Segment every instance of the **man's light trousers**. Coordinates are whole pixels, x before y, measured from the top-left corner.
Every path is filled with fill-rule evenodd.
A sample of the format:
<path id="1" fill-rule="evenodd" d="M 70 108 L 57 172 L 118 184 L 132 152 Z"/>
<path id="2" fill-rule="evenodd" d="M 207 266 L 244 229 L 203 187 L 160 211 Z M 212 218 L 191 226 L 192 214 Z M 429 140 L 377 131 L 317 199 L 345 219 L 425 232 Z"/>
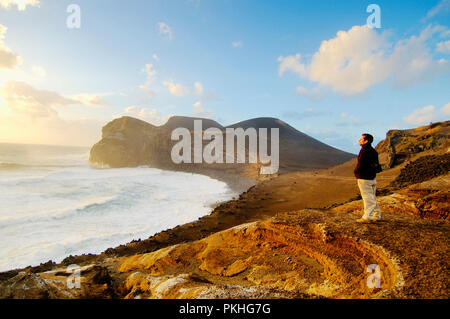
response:
<path id="1" fill-rule="evenodd" d="M 358 186 L 364 203 L 364 215 L 361 217 L 364 219 L 373 220 L 374 219 L 381 220 L 381 212 L 376 200 L 376 180 L 357 179 Z"/>

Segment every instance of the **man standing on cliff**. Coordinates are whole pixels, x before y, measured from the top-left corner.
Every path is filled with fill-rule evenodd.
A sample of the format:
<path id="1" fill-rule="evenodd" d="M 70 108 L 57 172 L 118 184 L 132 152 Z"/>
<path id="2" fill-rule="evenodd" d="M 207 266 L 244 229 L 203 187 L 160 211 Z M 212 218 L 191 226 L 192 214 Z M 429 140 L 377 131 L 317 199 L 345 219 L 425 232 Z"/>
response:
<path id="1" fill-rule="evenodd" d="M 361 146 L 361 150 L 357 159 L 357 165 L 354 170 L 355 177 L 357 178 L 358 187 L 359 187 L 364 204 L 364 214 L 357 222 L 362 223 L 379 221 L 381 218 L 381 213 L 376 200 L 376 182 L 375 178 L 377 173 L 381 172 L 381 167 L 378 160 L 378 154 L 374 148 L 371 145 L 373 141 L 373 136 L 365 132 L 358 141 Z"/>

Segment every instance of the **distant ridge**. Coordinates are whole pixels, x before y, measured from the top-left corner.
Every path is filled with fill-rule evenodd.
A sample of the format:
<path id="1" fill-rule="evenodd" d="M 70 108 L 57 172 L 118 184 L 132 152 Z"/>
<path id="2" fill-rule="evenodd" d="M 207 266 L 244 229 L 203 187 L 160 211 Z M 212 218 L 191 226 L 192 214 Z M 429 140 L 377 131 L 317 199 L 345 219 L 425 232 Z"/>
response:
<path id="1" fill-rule="evenodd" d="M 254 178 L 258 178 L 260 164 L 222 164 L 218 163 L 210 164 L 203 163 L 199 164 L 182 164 L 178 165 L 173 163 L 170 156 L 171 150 L 176 141 L 172 141 L 170 136 L 173 129 L 183 127 L 193 131 L 195 120 L 202 120 L 202 130 L 214 127 L 220 129 L 225 133 L 226 128 L 241 128 L 246 129 L 252 127 L 256 129 L 268 128 L 268 147 L 270 151 L 270 128 L 279 128 L 280 164 L 279 173 L 300 170 L 308 170 L 326 168 L 345 162 L 354 157 L 355 155 L 339 150 L 321 142 L 297 130 L 279 119 L 266 117 L 251 119 L 225 127 L 213 120 L 195 117 L 173 116 L 164 124 L 160 126 L 155 126 L 141 120 L 126 116 L 114 120 L 105 125 L 102 130 L 102 139 L 91 148 L 90 157 L 90 162 L 113 167 L 131 167 L 141 165 L 147 165 L 158 168 L 200 172 L 208 170 L 212 170 Z"/>
<path id="2" fill-rule="evenodd" d="M 245 128 L 253 127 L 257 129 L 266 127 L 275 128 L 279 128 L 280 140 L 280 167 L 289 171 L 294 170 L 325 168 L 340 164 L 356 156 L 328 145 L 313 138 L 306 134 L 299 131 L 280 119 L 269 117 L 262 117 L 247 120 L 228 126 L 233 128 L 240 127 Z"/>
<path id="3" fill-rule="evenodd" d="M 169 119 L 166 123 L 159 127 L 170 130 L 172 130 L 179 127 L 183 127 L 188 129 L 190 130 L 194 130 L 194 121 L 197 120 L 202 120 L 202 126 L 203 130 L 213 127 L 219 128 L 223 131 L 224 127 L 214 120 L 195 117 L 175 116 L 173 116 L 169 118 Z"/>

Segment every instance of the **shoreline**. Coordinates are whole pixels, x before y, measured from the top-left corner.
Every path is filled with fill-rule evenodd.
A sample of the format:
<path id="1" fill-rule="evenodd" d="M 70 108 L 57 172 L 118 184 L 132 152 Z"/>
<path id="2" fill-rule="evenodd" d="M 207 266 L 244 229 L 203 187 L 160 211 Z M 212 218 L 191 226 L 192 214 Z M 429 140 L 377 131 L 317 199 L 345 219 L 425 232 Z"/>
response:
<path id="1" fill-rule="evenodd" d="M 254 273 L 256 280 L 265 276 L 252 271 L 264 263 L 278 283 L 285 284 L 286 279 L 279 271 L 286 271 L 286 262 L 289 258 L 288 267 L 293 263 L 300 266 L 307 259 L 307 270 L 312 264 L 319 273 L 329 262 L 321 258 L 324 244 L 328 247 L 325 252 L 332 264 L 346 262 L 350 258 L 360 263 L 359 255 L 364 252 L 364 264 L 371 264 L 381 251 L 381 258 L 375 261 L 384 267 L 390 294 L 380 295 L 376 292 L 362 289 L 363 295 L 351 285 L 344 285 L 337 295 L 317 294 L 302 294 L 310 285 L 302 286 L 305 280 L 322 283 L 322 276 L 316 277 L 315 272 L 297 273 L 298 292 L 294 294 L 286 293 L 287 298 L 344 297 L 368 298 L 439 297 L 443 295 L 442 287 L 435 284 L 445 281 L 445 276 L 435 277 L 437 273 L 442 274 L 445 266 L 445 235 L 448 231 L 448 225 L 445 221 L 406 215 L 399 211 L 396 205 L 392 206 L 388 196 L 380 197 L 385 220 L 380 223 L 362 226 L 356 222 L 363 204 L 354 198 L 357 186 L 348 169 L 350 162 L 338 168 L 306 172 L 295 172 L 260 182 L 241 194 L 238 199 L 219 204 L 211 213 L 195 221 L 162 231 L 144 240 L 135 240 L 95 255 L 91 254 L 68 257 L 58 264 L 50 262 L 37 266 L 0 273 L 0 283 L 14 283 L 42 278 L 51 282 L 59 282 L 71 274 L 66 270 L 69 265 L 76 264 L 87 271 L 82 276 L 95 291 L 86 291 L 81 295 L 74 295 L 74 298 L 133 298 L 135 291 L 126 285 L 135 273 L 147 273 L 158 282 L 170 282 L 170 278 L 184 278 L 188 281 L 179 289 L 195 285 L 207 292 L 214 287 L 222 288 L 225 283 L 246 287 L 253 281 L 249 275 Z M 198 252 L 207 251 L 210 244 L 221 254 L 203 255 L 203 261 L 231 270 L 234 257 L 245 258 L 253 258 L 247 269 L 230 276 L 225 273 L 202 269 L 196 256 Z M 398 175 L 399 167 L 381 173 L 380 187 L 387 187 Z M 306 239 L 307 257 L 293 257 L 291 250 L 280 249 L 280 245 L 298 245 L 301 253 Z M 366 273 L 351 269 L 339 275 L 346 278 L 351 274 L 365 283 Z M 425 251 L 431 251 L 429 257 L 410 249 L 411 241 Z M 429 274 L 417 272 L 415 266 L 419 263 L 422 267 L 426 264 Z M 437 289 L 422 290 L 423 280 Z M 232 229 L 241 229 L 246 228 L 245 236 L 241 237 Z M 179 291 L 172 294 L 169 290 L 164 298 L 177 298 Z M 448 175 L 441 178 L 441 184 L 434 182 L 430 185 L 445 185 Z M 410 233 L 423 231 L 423 236 L 411 238 Z M 313 235 L 295 239 L 291 236 L 304 233 Z M 342 246 L 354 249 L 342 255 Z M 94 281 L 96 276 L 101 276 L 106 283 Z M 440 234 L 439 241 L 443 244 L 435 245 L 436 234 Z M 185 294 L 183 298 L 195 298 L 195 294 Z M 262 284 L 258 293 L 262 293 L 267 286 Z M 243 291 L 241 297 L 254 298 Z M 338 203 L 340 207 L 330 208 L 330 204 Z M 174 252 L 172 256 L 164 256 L 167 251 Z M 48 286 L 45 291 L 52 292 L 53 286 Z M 61 286 L 61 293 L 66 293 L 67 288 Z M 445 195 L 441 194 L 437 201 L 442 201 Z M 410 192 L 418 187 L 411 184 Z M 36 287 L 33 280 L 28 286 Z M 350 240 L 353 244 L 349 246 L 345 240 Z M 397 260 L 403 261 L 399 269 Z M 156 288 L 149 287 L 150 294 Z M 386 238 L 385 234 L 395 234 Z M 420 184 L 426 189 L 430 186 Z"/>
<path id="2" fill-rule="evenodd" d="M 281 211 L 288 211 L 294 209 L 306 209 L 310 208 L 325 209 L 340 205 L 355 198 L 359 193 L 351 171 L 352 163 L 344 163 L 343 165 L 327 169 L 319 169 L 288 173 L 280 175 L 276 178 L 258 181 L 241 175 L 233 174 L 227 174 L 223 171 L 209 170 L 196 170 L 196 171 L 161 169 L 170 171 L 185 172 L 202 175 L 224 182 L 234 191 L 238 193 L 238 198 L 234 197 L 227 201 L 218 202 L 211 205 L 211 212 L 193 221 L 160 231 L 145 239 L 132 240 L 114 247 L 110 247 L 97 254 L 87 253 L 73 256 L 69 255 L 60 262 L 56 263 L 50 260 L 39 265 L 0 271 L 0 279 L 22 271 L 39 272 L 49 270 L 58 265 L 80 264 L 96 261 L 101 261 L 108 257 L 127 256 L 137 254 L 146 253 L 176 244 L 198 240 L 217 232 L 240 224 L 273 216 Z M 387 186 L 389 181 L 394 179 L 398 172 L 400 167 L 383 172 L 379 177 L 379 186 L 382 188 Z M 330 183 L 335 184 L 343 192 L 339 195 L 332 191 L 325 196 L 314 197 Z M 289 184 L 297 189 L 295 198 L 288 198 L 282 188 Z M 296 183 L 301 179 L 303 183 Z"/>
<path id="3" fill-rule="evenodd" d="M 258 180 L 234 173 L 228 173 L 222 170 L 204 169 L 177 169 L 153 167 L 148 167 L 168 171 L 198 174 L 226 183 L 229 188 L 238 195 L 229 200 L 211 204 L 211 212 L 193 221 L 160 231 L 145 239 L 136 239 L 116 246 L 110 247 L 99 253 L 86 253 L 79 255 L 68 255 L 61 261 L 57 263 L 51 260 L 46 261 L 34 266 L 12 269 L 0 272 L 0 280 L 6 276 L 14 275 L 21 271 L 40 272 L 49 270 L 59 265 L 67 266 L 71 264 L 82 264 L 101 260 L 113 256 L 128 256 L 133 254 L 146 253 L 172 245 L 201 239 L 219 231 L 244 223 L 275 215 L 277 212 L 271 207 L 266 207 L 271 201 L 271 205 L 283 204 L 287 200 L 279 198 L 275 194 L 278 187 L 277 183 L 265 190 L 265 185 L 279 178 Z M 305 200 L 308 204 L 302 204 L 301 208 L 324 208 L 332 204 L 341 203 L 350 199 L 356 194 L 349 197 L 345 196 L 337 202 L 332 197 L 325 201 L 320 197 L 320 204 L 310 205 L 308 195 L 305 195 Z M 322 172 L 328 175 L 329 169 L 306 169 L 280 175 L 276 177 L 288 177 L 292 175 L 316 179 L 317 173 Z M 260 185 L 263 190 L 254 190 Z"/>
<path id="4" fill-rule="evenodd" d="M 238 175 L 231 175 L 228 180 L 234 182 L 234 189 L 241 188 L 238 198 L 219 203 L 212 209 L 210 214 L 201 217 L 194 221 L 161 231 L 146 239 L 133 241 L 114 247 L 109 248 L 99 254 L 87 254 L 67 257 L 59 264 L 65 266 L 75 263 L 79 264 L 103 261 L 107 258 L 127 256 L 146 253 L 177 244 L 199 240 L 218 232 L 241 224 L 275 216 L 279 211 L 278 207 L 282 207 L 289 201 L 278 197 L 271 183 L 272 179 L 259 181 L 252 180 Z M 325 200 L 320 196 L 317 203 L 310 205 L 310 198 L 306 193 L 298 208 L 314 208 L 321 209 L 333 204 L 346 202 L 355 197 L 356 193 L 351 191 L 347 194 L 332 196 Z M 317 180 L 317 171 L 324 171 L 328 170 L 318 169 L 298 172 L 294 172 L 296 178 L 300 176 Z M 224 181 L 225 175 L 221 172 L 216 172 L 216 179 Z M 291 178 L 290 174 L 280 176 Z M 310 187 L 309 183 L 305 183 L 305 187 Z M 207 176 L 212 177 L 209 171 Z M 235 183 L 239 180 L 244 183 Z M 245 184 L 248 188 L 242 189 Z M 354 190 L 356 191 L 356 182 Z"/>
<path id="5" fill-rule="evenodd" d="M 178 225 L 174 227 L 159 231 L 145 239 L 135 239 L 119 245 L 118 246 L 110 247 L 99 253 L 85 253 L 73 256 L 72 255 L 66 256 L 61 262 L 55 262 L 51 259 L 47 261 L 42 262 L 38 265 L 31 265 L 24 267 L 11 269 L 0 271 L 0 280 L 5 277 L 10 277 L 10 274 L 16 274 L 22 271 L 28 271 L 33 272 L 42 271 L 42 269 L 49 269 L 59 265 L 65 265 L 67 260 L 81 259 L 85 260 L 88 255 L 90 261 L 92 258 L 104 255 L 106 251 L 111 250 L 137 242 L 148 240 L 161 233 L 185 226 L 211 215 L 217 208 L 240 197 L 242 193 L 246 192 L 250 188 L 257 184 L 259 181 L 247 177 L 235 174 L 226 174 L 225 172 L 214 170 L 197 170 L 193 171 L 181 170 L 176 170 L 164 168 L 156 168 L 165 171 L 188 173 L 202 175 L 221 182 L 224 182 L 234 194 L 233 197 L 228 200 L 219 201 L 208 205 L 210 209 L 209 213 L 193 221 Z M 148 166 L 148 168 L 155 168 L 157 167 L 152 167 Z"/>

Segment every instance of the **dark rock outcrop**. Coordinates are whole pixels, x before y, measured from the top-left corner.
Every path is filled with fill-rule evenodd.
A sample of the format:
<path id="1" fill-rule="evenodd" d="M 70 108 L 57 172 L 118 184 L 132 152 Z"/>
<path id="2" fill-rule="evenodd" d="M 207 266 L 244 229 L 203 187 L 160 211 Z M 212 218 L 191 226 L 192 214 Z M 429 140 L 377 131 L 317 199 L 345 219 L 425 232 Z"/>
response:
<path id="1" fill-rule="evenodd" d="M 447 174 L 450 170 L 450 154 L 448 153 L 443 155 L 430 155 L 421 157 L 414 161 L 408 163 L 405 167 L 401 169 L 399 176 L 388 186 L 399 189 L 410 185 L 423 182 L 439 176 Z"/>

